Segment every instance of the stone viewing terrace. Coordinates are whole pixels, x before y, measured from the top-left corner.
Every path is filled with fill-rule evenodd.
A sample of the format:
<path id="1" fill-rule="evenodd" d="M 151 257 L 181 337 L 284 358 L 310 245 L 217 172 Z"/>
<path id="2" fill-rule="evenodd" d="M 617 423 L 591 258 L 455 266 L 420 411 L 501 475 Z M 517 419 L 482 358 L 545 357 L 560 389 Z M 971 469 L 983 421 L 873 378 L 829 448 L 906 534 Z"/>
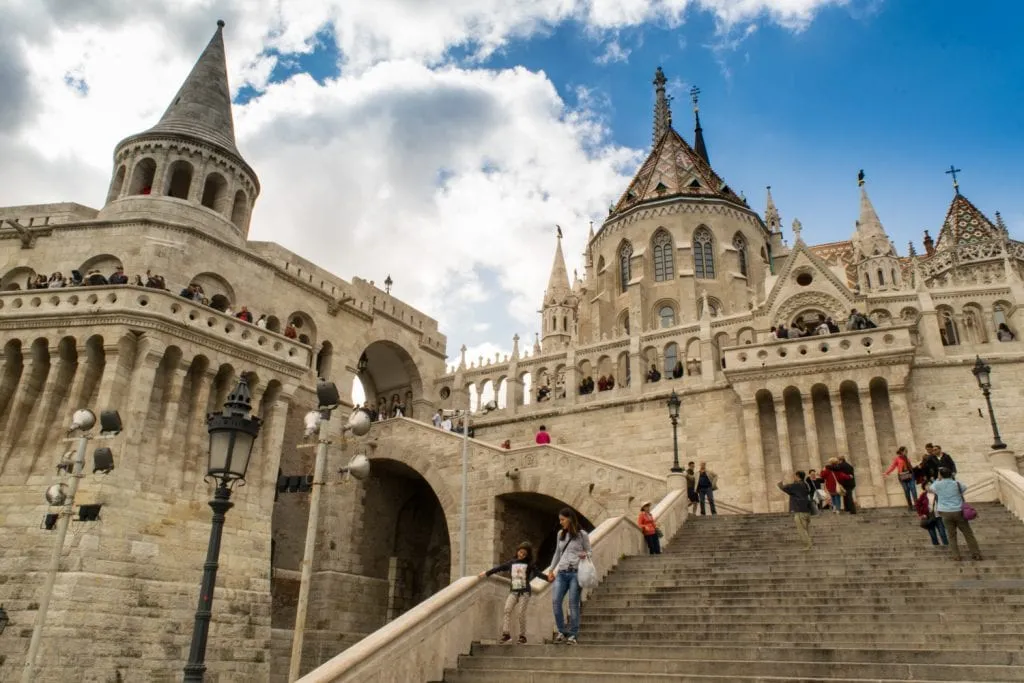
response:
<path id="1" fill-rule="evenodd" d="M 185 336 L 189 333 L 203 335 L 205 343 L 215 345 L 219 343 L 253 352 L 273 360 L 293 366 L 308 367 L 312 361 L 312 349 L 307 345 L 274 332 L 248 324 L 232 316 L 165 290 L 128 285 L 112 285 L 53 289 L 0 291 L 0 329 L 23 329 L 27 327 L 87 327 L 111 324 L 124 324 L 161 329 L 177 336 Z"/>
<path id="2" fill-rule="evenodd" d="M 783 340 L 771 338 L 767 341 L 723 349 L 724 372 L 729 377 L 785 368 L 797 368 L 805 365 L 820 368 L 823 364 L 832 363 L 843 364 L 863 362 L 869 359 L 875 363 L 884 363 L 887 359 L 905 363 L 910 360 L 916 348 L 916 333 L 913 326 L 882 327 L 866 330 L 814 336 Z"/>

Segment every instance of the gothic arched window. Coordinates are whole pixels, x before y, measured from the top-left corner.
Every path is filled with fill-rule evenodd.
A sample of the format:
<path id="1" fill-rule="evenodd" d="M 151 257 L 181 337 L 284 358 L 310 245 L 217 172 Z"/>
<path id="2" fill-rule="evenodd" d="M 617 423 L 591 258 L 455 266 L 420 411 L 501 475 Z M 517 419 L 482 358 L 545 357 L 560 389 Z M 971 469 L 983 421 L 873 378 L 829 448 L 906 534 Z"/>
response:
<path id="1" fill-rule="evenodd" d="M 652 240 L 655 281 L 659 282 L 664 281 L 671 281 L 674 277 L 674 253 L 672 239 L 668 232 L 662 229 L 657 232 Z"/>
<path id="2" fill-rule="evenodd" d="M 659 314 L 660 326 L 663 328 L 669 328 L 675 326 L 675 311 L 673 307 L 669 305 L 660 306 L 658 313 Z"/>
<path id="3" fill-rule="evenodd" d="M 664 352 L 664 375 L 666 379 L 673 375 L 676 369 L 676 366 L 679 360 L 678 355 L 678 345 L 674 342 L 667 345 Z"/>
<path id="4" fill-rule="evenodd" d="M 734 238 L 733 245 L 737 252 L 738 258 L 739 271 L 745 278 L 748 274 L 747 244 L 745 239 L 741 233 L 737 233 Z"/>
<path id="5" fill-rule="evenodd" d="M 692 248 L 693 252 L 695 277 L 705 279 L 715 279 L 715 273 L 713 237 L 710 231 L 705 227 L 701 227 L 694 232 Z"/>
<path id="6" fill-rule="evenodd" d="M 620 247 L 619 251 L 620 273 L 620 283 L 622 292 L 628 291 L 628 285 L 631 279 L 631 259 L 633 252 L 632 244 L 628 242 L 624 242 Z"/>

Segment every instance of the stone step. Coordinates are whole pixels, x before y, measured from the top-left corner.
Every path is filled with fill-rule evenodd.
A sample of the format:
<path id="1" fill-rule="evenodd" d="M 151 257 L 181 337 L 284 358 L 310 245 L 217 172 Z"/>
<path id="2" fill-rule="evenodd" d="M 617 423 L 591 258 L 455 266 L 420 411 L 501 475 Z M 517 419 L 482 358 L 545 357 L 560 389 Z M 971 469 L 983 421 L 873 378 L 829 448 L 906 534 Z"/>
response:
<path id="1" fill-rule="evenodd" d="M 743 582 L 755 582 L 764 580 L 783 581 L 799 580 L 809 582 L 816 579 L 840 581 L 865 578 L 899 580 L 912 580 L 916 575 L 911 571 L 917 567 L 895 568 L 884 566 L 869 568 L 795 567 L 788 566 L 768 568 L 753 565 L 743 570 L 719 571 L 709 574 L 678 571 L 660 571 L 651 568 L 626 574 L 618 571 L 608 574 L 601 586 L 632 582 L 665 584 L 683 581 L 692 583 L 728 581 Z M 997 562 L 985 560 L 981 562 L 972 561 L 965 564 L 952 565 L 942 574 L 944 582 L 994 577 L 1016 580 L 1024 579 L 1024 564 L 1001 561 Z"/>
<path id="2" fill-rule="evenodd" d="M 563 671 L 554 673 L 538 670 L 518 670 L 513 674 L 505 670 L 475 670 L 471 671 L 449 670 L 445 672 L 444 683 L 892 683 L 908 680 L 904 678 L 849 678 L 815 677 L 800 675 L 796 677 L 748 676 L 739 677 L 731 675 L 638 674 Z M 987 679 L 973 679 L 959 678 L 960 683 L 985 683 Z M 947 683 L 931 679 L 914 679 L 919 683 Z"/>
<path id="3" fill-rule="evenodd" d="M 848 647 L 887 646 L 896 641 L 911 647 L 935 645 L 936 634 L 919 634 L 896 630 L 888 631 L 871 631 L 866 628 L 860 633 L 852 630 L 836 632 L 829 629 L 827 625 L 815 630 L 810 628 L 773 632 L 736 629 L 705 632 L 694 629 L 680 633 L 669 633 L 659 630 L 628 631 L 619 627 L 611 628 L 591 627 L 580 632 L 581 642 L 613 642 L 639 646 L 647 644 L 707 644 L 734 645 L 740 643 L 794 647 L 811 643 L 824 647 Z M 957 633 L 957 648 L 972 648 L 987 644 L 998 649 L 1019 649 L 1024 647 L 1021 633 Z"/>
<path id="4" fill-rule="evenodd" d="M 676 627 L 698 624 L 725 623 L 735 619 L 754 620 L 761 622 L 772 622 L 774 614 L 770 609 L 754 613 L 748 608 L 738 608 L 730 612 L 713 607 L 694 609 L 687 612 L 666 612 L 660 609 L 647 609 L 641 612 L 631 608 L 616 610 L 585 609 L 580 621 L 585 624 L 602 623 L 625 624 L 659 624 Z M 926 610 L 912 606 L 899 610 L 883 611 L 856 606 L 842 611 L 843 619 L 855 623 L 875 621 L 897 621 L 903 624 L 928 623 L 943 623 L 964 620 L 998 619 L 1024 622 L 1024 606 L 1015 606 L 1008 609 L 995 611 L 983 608 L 950 609 L 945 605 L 939 610 L 934 608 Z M 780 614 L 776 619 L 781 622 L 791 621 L 792 616 Z"/>
<path id="5" fill-rule="evenodd" d="M 612 641 L 599 643 L 589 638 L 585 643 L 578 645 L 575 656 L 587 658 L 636 658 L 641 652 L 644 658 L 657 659 L 696 660 L 707 659 L 757 661 L 766 660 L 800 662 L 843 662 L 943 664 L 986 664 L 1010 666 L 1024 666 L 1024 650 L 956 650 L 942 649 L 939 642 L 925 648 L 867 648 L 775 647 L 759 645 L 754 647 L 701 645 L 689 646 L 665 645 L 646 645 L 639 648 L 617 644 Z M 483 642 L 473 644 L 472 655 L 547 657 L 566 655 L 563 645 L 542 644 L 510 645 Z"/>
<path id="6" fill-rule="evenodd" d="M 492 656 L 476 655 L 460 658 L 459 670 L 468 673 L 478 670 L 516 672 L 525 670 L 576 674 L 585 672 L 608 674 L 615 673 L 625 679 L 648 674 L 703 676 L 707 675 L 741 677 L 749 673 L 750 662 L 745 660 L 706 660 L 654 659 L 643 656 L 643 648 L 637 648 L 637 656 L 630 659 L 604 657 L 597 653 L 584 657 L 575 652 L 564 652 L 547 657 L 527 656 L 513 652 L 506 656 L 496 655 Z M 796 665 L 790 661 L 762 660 L 757 663 L 759 676 L 780 677 L 791 676 L 795 673 L 804 676 L 823 678 L 843 677 L 865 679 L 891 678 L 901 680 L 927 679 L 949 681 L 977 680 L 988 681 L 1024 681 L 1024 669 L 1016 666 L 974 664 L 970 665 L 921 663 L 823 662 L 801 662 Z"/>
<path id="7" fill-rule="evenodd" d="M 783 618 L 765 619 L 763 615 L 756 615 L 756 619 L 737 621 L 719 621 L 700 624 L 692 623 L 671 628 L 658 629 L 647 623 L 588 621 L 588 631 L 595 634 L 607 632 L 614 632 L 620 635 L 638 635 L 653 632 L 658 632 L 670 637 L 682 634 L 709 634 L 754 633 L 775 637 L 808 635 L 813 638 L 818 634 L 833 636 L 844 634 L 858 635 L 869 629 L 872 635 L 901 633 L 907 629 L 907 624 L 896 622 L 884 614 L 882 619 L 848 619 L 844 613 L 841 620 L 833 622 L 818 620 L 794 620 L 792 614 L 788 621 Z M 952 621 L 942 624 L 942 633 L 947 636 L 962 635 L 1024 635 L 1024 621 L 1009 621 L 1001 619 L 981 622 Z M 929 642 L 930 634 L 921 633 L 922 642 Z M 915 634 L 907 634 L 908 639 Z"/>
<path id="8" fill-rule="evenodd" d="M 667 611 L 678 611 L 695 608 L 730 607 L 752 609 L 782 609 L 795 604 L 792 596 L 724 596 L 713 600 L 705 596 L 696 598 L 652 597 L 641 594 L 633 596 L 619 596 L 613 599 L 592 600 L 584 603 L 583 613 L 591 609 L 614 609 L 634 607 L 661 609 Z M 977 595 L 948 595 L 943 598 L 944 605 L 948 605 L 950 609 L 975 605 L 995 609 L 1000 605 L 1008 604 L 1017 607 L 1024 604 L 1024 595 L 1004 596 L 990 593 Z M 935 592 L 914 596 L 887 596 L 882 592 L 877 595 L 859 597 L 854 601 L 844 601 L 842 605 L 875 606 L 879 609 L 899 608 L 918 605 L 935 601 Z M 819 598 L 819 602 L 812 604 L 827 605 L 839 604 L 829 596 L 825 602 Z"/>

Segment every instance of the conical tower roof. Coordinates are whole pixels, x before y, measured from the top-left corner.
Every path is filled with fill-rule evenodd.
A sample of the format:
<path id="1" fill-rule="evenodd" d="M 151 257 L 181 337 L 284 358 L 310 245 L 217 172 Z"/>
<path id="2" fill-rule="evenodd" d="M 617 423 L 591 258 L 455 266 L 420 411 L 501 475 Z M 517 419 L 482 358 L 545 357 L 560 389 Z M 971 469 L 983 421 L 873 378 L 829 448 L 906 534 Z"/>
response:
<path id="1" fill-rule="evenodd" d="M 935 245 L 936 250 L 950 249 L 960 244 L 1000 239 L 1002 235 L 1001 230 L 995 225 L 963 195 L 957 192 L 949 208 Z"/>
<path id="2" fill-rule="evenodd" d="M 855 249 L 855 257 L 862 258 L 883 255 L 895 255 L 895 250 L 885 230 L 869 197 L 865 187 L 864 172 L 860 171 L 858 175 L 858 183 L 860 191 L 859 214 L 854 233 L 851 241 Z"/>
<path id="3" fill-rule="evenodd" d="M 207 142 L 237 157 L 242 158 L 235 143 L 231 97 L 227 74 L 223 33 L 224 21 L 218 21 L 216 31 L 158 123 L 143 134 L 165 134 L 185 136 Z"/>
<path id="4" fill-rule="evenodd" d="M 561 304 L 571 294 L 572 290 L 570 284 L 562 248 L 562 240 L 561 229 L 559 228 L 554 259 L 547 288 L 545 294 L 545 304 L 554 301 Z"/>

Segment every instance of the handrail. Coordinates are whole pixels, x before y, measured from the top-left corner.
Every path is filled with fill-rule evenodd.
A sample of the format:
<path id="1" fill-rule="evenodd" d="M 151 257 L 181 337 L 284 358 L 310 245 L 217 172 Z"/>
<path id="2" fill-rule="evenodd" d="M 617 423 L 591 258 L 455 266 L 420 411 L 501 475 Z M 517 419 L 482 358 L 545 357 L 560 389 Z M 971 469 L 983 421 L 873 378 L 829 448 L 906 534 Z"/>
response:
<path id="1" fill-rule="evenodd" d="M 1024 521 L 1024 476 L 1017 472 L 1007 469 L 996 468 L 994 471 L 999 500 L 1018 520 Z"/>
<path id="2" fill-rule="evenodd" d="M 503 603 L 508 593 L 507 581 L 495 578 L 483 579 L 474 576 L 458 579 L 446 588 L 299 679 L 299 683 L 405 683 L 441 679 L 445 668 L 455 665 L 459 656 L 469 651 L 472 642 L 479 639 L 482 633 L 496 633 Z M 623 556 L 645 553 L 645 544 L 635 520 L 621 516 L 605 520 L 590 534 L 595 564 L 602 578 Z M 687 497 L 683 491 L 670 491 L 654 508 L 653 513 L 667 540 L 675 536 L 687 518 Z M 528 608 L 528 631 L 534 634 L 541 632 L 551 621 L 549 601 L 544 599 L 552 585 L 536 579 L 532 585 L 535 597 Z"/>

